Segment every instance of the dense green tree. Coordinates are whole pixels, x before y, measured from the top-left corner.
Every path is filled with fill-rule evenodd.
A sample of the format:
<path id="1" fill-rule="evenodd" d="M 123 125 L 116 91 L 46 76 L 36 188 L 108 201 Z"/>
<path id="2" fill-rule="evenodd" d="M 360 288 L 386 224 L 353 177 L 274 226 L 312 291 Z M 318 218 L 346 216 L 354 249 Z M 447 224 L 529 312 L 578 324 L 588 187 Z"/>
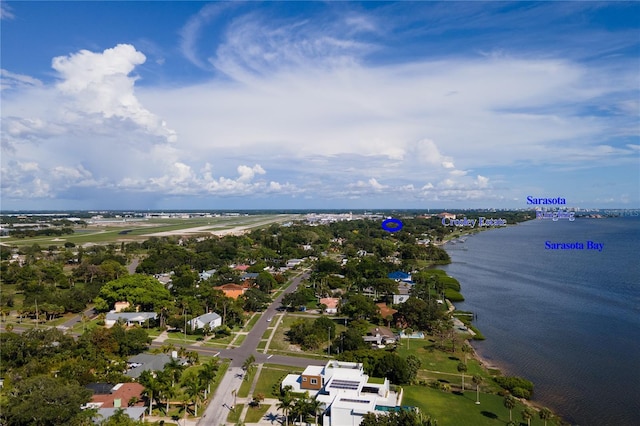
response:
<path id="1" fill-rule="evenodd" d="M 80 407 L 88 402 L 92 395 L 90 391 L 74 382 L 68 382 L 63 379 L 44 376 L 28 377 L 17 383 L 8 396 L 6 405 L 3 410 L 3 415 L 7 420 L 9 424 L 18 426 L 22 425 L 51 426 L 79 424 L 81 420 L 86 419 L 95 412 L 90 411 L 83 411 Z"/>
<path id="2" fill-rule="evenodd" d="M 267 294 L 269 294 L 276 285 L 277 284 L 275 279 L 270 273 L 266 271 L 261 271 L 263 272 L 259 272 L 258 276 L 256 279 L 256 284 L 261 291 Z"/>
<path id="3" fill-rule="evenodd" d="M 338 336 L 334 341 L 334 347 L 340 349 L 340 352 L 349 351 L 353 351 L 366 348 L 369 346 L 364 340 L 361 333 L 355 328 L 349 327 Z"/>
<path id="4" fill-rule="evenodd" d="M 367 319 L 372 320 L 379 316 L 379 309 L 371 299 L 363 295 L 357 294 L 351 296 L 341 304 L 339 309 L 341 314 L 347 316 L 352 319 Z"/>
<path id="5" fill-rule="evenodd" d="M 117 301 L 126 301 L 135 306 L 139 304 L 142 311 L 154 311 L 161 308 L 164 304 L 173 300 L 168 290 L 156 279 L 151 276 L 137 275 L 126 276 L 107 283 L 101 288 L 99 295 L 94 301 L 98 311 L 106 311 L 112 308 Z"/>
<path id="6" fill-rule="evenodd" d="M 390 412 L 385 414 L 375 413 L 368 413 L 364 416 L 360 426 L 437 426 L 437 422 L 429 416 L 425 417 L 414 411 L 406 410 L 402 410 L 397 412 Z"/>
<path id="7" fill-rule="evenodd" d="M 258 289 L 254 288 L 249 288 L 240 298 L 243 302 L 243 306 L 244 310 L 250 312 L 254 312 L 262 310 L 271 300 L 269 296 Z"/>
<path id="8" fill-rule="evenodd" d="M 118 344 L 118 354 L 121 356 L 126 357 L 140 353 L 144 351 L 148 348 L 151 341 L 146 330 L 138 327 L 127 329 L 119 324 L 115 324 L 110 330 L 115 339 Z"/>

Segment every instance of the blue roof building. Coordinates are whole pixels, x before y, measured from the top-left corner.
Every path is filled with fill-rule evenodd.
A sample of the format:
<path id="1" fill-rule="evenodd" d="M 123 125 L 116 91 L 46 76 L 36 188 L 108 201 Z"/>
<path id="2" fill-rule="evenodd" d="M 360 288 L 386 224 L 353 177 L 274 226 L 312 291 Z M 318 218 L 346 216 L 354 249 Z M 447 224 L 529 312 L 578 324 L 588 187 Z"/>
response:
<path id="1" fill-rule="evenodd" d="M 412 274 L 401 271 L 395 271 L 388 274 L 388 278 L 393 280 L 407 282 L 411 282 L 411 275 Z"/>

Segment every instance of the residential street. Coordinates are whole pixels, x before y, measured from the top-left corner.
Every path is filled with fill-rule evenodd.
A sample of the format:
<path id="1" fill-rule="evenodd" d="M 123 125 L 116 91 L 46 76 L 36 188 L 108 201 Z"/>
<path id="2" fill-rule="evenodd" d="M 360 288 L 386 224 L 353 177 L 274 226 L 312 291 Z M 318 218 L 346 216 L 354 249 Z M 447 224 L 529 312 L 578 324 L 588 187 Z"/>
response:
<path id="1" fill-rule="evenodd" d="M 309 365 L 325 365 L 325 361 L 321 360 L 257 353 L 256 349 L 260 340 L 270 324 L 266 319 L 273 318 L 277 312 L 276 308 L 280 307 L 283 296 L 288 293 L 294 292 L 302 280 L 308 276 L 307 271 L 294 279 L 291 285 L 273 301 L 271 305 L 265 310 L 260 319 L 254 326 L 241 346 L 237 348 L 217 351 L 220 357 L 232 359 L 231 365 L 214 394 L 204 414 L 198 424 L 202 426 L 208 425 L 215 426 L 224 425 L 229 411 L 229 407 L 233 406 L 234 398 L 232 393 L 234 389 L 239 389 L 243 378 L 242 364 L 252 353 L 255 357 L 257 364 L 267 362 L 278 364 L 305 367 Z M 203 353 L 203 347 L 190 346 L 189 349 Z"/>

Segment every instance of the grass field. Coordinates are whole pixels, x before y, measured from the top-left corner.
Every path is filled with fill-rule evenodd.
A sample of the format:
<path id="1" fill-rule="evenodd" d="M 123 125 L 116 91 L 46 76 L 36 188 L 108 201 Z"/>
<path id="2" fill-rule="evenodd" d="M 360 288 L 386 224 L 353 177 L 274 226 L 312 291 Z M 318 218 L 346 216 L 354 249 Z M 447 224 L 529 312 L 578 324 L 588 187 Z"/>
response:
<path id="1" fill-rule="evenodd" d="M 181 219 L 175 218 L 125 222 L 112 222 L 100 224 L 91 224 L 84 228 L 76 228 L 74 234 L 59 236 L 41 236 L 29 238 L 1 238 L 0 242 L 7 245 L 24 246 L 29 246 L 36 243 L 44 247 L 52 245 L 61 246 L 66 242 L 72 242 L 78 245 L 89 243 L 102 244 L 124 241 L 142 241 L 148 239 L 148 235 L 163 232 L 173 232 L 183 230 L 187 233 L 191 228 L 207 227 L 196 231 L 204 234 L 213 231 L 227 230 L 236 227 L 255 227 L 274 222 L 280 222 L 295 219 L 298 215 L 256 215 L 254 216 L 224 217 Z"/>
<path id="2" fill-rule="evenodd" d="M 475 405 L 476 393 L 472 391 L 460 393 L 445 392 L 427 387 L 419 386 L 405 386 L 404 391 L 403 405 L 420 407 L 421 411 L 431 416 L 437 420 L 439 426 L 484 426 L 505 425 L 509 420 L 509 410 L 503 406 L 503 397 L 493 394 L 480 394 L 480 405 Z M 519 402 L 511 412 L 515 423 L 520 425 L 521 415 L 524 405 Z M 530 421 L 532 426 L 543 425 L 543 421 L 536 417 Z M 547 421 L 548 426 L 558 424 L 552 421 Z"/>
<path id="3" fill-rule="evenodd" d="M 247 412 L 244 421 L 246 423 L 256 423 L 260 421 L 264 417 L 268 410 L 269 410 L 270 406 L 265 404 L 263 404 L 258 407 L 250 407 Z"/>
<path id="4" fill-rule="evenodd" d="M 233 424 L 235 424 L 239 422 L 240 418 L 240 416 L 244 407 L 244 404 L 237 404 L 232 411 L 229 411 L 229 413 L 227 417 L 227 422 Z"/>
<path id="5" fill-rule="evenodd" d="M 254 391 L 254 395 L 261 393 L 267 397 L 273 397 L 272 392 L 273 386 L 277 384 L 279 385 L 282 380 L 287 374 L 299 373 L 303 372 L 301 368 L 286 366 L 270 366 L 266 363 L 262 369 L 260 376 L 258 380 Z"/>

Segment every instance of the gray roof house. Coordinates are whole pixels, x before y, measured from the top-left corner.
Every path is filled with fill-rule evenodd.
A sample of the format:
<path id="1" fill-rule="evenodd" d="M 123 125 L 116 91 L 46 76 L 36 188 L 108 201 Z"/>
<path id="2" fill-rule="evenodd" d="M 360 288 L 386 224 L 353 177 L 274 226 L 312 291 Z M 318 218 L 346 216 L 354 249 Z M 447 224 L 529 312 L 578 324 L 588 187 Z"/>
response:
<path id="1" fill-rule="evenodd" d="M 92 419 L 94 423 L 98 424 L 103 421 L 114 415 L 116 411 L 120 409 L 132 419 L 136 421 L 143 421 L 145 416 L 146 407 L 120 407 L 116 408 L 99 408 L 97 411 L 97 416 Z"/>
<path id="2" fill-rule="evenodd" d="M 127 376 L 133 378 L 138 378 L 143 371 L 159 371 L 163 370 L 165 365 L 171 361 L 171 357 L 166 354 L 147 354 L 143 353 L 130 357 L 127 361 L 129 369 L 125 374 Z"/>
<path id="3" fill-rule="evenodd" d="M 203 328 L 208 324 L 211 329 L 218 327 L 222 325 L 222 318 L 216 313 L 211 313 L 203 314 L 189 321 L 191 328 L 195 330 Z"/>
<path id="4" fill-rule="evenodd" d="M 112 327 L 120 318 L 124 320 L 127 326 L 130 326 L 134 324 L 143 325 L 147 319 L 156 319 L 158 316 L 158 314 L 154 312 L 110 312 L 106 314 L 105 321 L 105 327 Z"/>

